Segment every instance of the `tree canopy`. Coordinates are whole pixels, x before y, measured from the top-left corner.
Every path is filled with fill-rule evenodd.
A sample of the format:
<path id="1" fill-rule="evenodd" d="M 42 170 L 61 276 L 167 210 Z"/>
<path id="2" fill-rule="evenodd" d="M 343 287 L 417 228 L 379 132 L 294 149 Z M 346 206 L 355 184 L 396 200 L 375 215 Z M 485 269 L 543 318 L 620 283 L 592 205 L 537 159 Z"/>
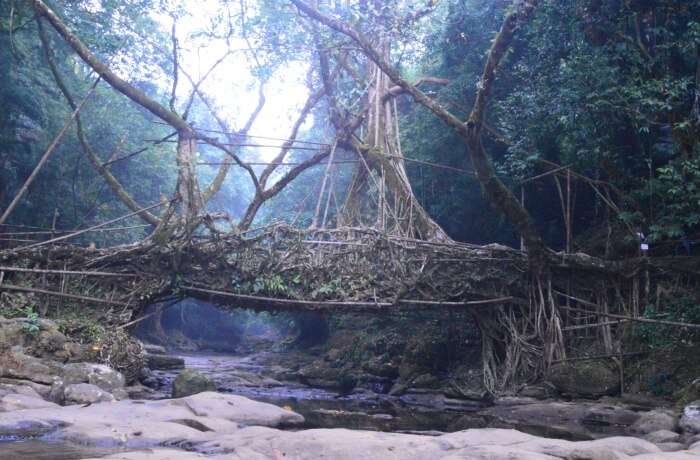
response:
<path id="1" fill-rule="evenodd" d="M 634 252 L 640 232 L 660 254 L 692 249 L 700 224 L 698 137 L 700 127 L 699 68 L 700 8 L 695 2 L 611 0 L 517 2 L 456 0 L 415 2 L 359 0 L 346 2 L 245 0 L 204 2 L 197 6 L 175 1 L 104 1 L 94 2 L 5 1 L 0 4 L 1 75 L 0 104 L 1 209 L 6 209 L 64 124 L 71 125 L 5 224 L 82 228 L 179 196 L 178 207 L 202 208 L 219 231 L 244 230 L 258 223 L 284 220 L 303 225 L 355 224 L 401 229 L 411 235 L 482 243 L 533 244 L 540 238 L 551 248 L 581 249 L 610 257 Z M 130 241 L 150 234 L 167 214 L 167 205 L 130 218 L 127 230 L 93 237 L 102 244 Z M 99 75 L 103 77 L 73 122 L 68 118 Z M 191 152 L 182 146 L 191 137 Z M 188 174 L 196 180 L 186 187 Z"/>

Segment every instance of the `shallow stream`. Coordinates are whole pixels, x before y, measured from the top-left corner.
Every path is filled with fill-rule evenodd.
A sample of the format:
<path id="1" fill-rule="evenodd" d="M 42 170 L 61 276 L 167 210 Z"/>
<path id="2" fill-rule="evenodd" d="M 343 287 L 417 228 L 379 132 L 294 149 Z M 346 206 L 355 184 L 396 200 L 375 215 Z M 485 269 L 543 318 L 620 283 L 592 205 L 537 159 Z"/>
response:
<path id="1" fill-rule="evenodd" d="M 286 406 L 306 417 L 306 428 L 342 428 L 390 431 L 449 431 L 452 424 L 467 413 L 474 413 L 483 407 L 479 402 L 449 399 L 430 393 L 411 393 L 398 397 L 362 390 L 348 394 L 312 387 L 282 378 L 292 372 L 280 365 L 280 356 L 266 351 L 242 356 L 211 353 L 199 353 L 179 354 L 185 361 L 186 368 L 194 369 L 210 377 L 215 383 L 219 391 L 231 393 L 281 406 Z M 165 392 L 170 393 L 169 386 L 176 376 L 176 371 L 158 371 L 159 376 L 165 384 Z"/>

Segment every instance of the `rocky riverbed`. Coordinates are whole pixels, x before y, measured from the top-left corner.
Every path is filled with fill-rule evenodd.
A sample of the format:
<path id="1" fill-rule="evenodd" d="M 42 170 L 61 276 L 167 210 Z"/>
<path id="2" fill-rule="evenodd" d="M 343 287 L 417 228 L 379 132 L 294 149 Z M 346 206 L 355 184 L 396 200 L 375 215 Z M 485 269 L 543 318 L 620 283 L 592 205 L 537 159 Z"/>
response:
<path id="1" fill-rule="evenodd" d="M 663 447 L 643 439 L 631 437 L 611 437 L 589 441 L 571 441 L 541 438 L 514 430 L 493 428 L 473 429 L 432 436 L 340 429 L 293 430 L 304 423 L 304 418 L 293 411 L 239 396 L 212 392 L 205 392 L 183 398 L 155 401 L 138 401 L 128 400 L 98 403 L 87 406 L 46 407 L 5 412 L 0 419 L 0 432 L 5 437 L 36 438 L 114 451 L 110 454 L 94 458 L 125 459 L 186 459 L 193 458 L 260 459 L 351 459 L 362 458 L 385 459 L 459 459 L 624 459 L 687 459 L 700 458 L 700 440 L 677 452 L 663 452 Z"/>
<path id="2" fill-rule="evenodd" d="M 386 392 L 379 388 L 321 389 L 309 385 L 309 363 L 282 353 L 249 352 L 246 356 L 193 353 L 179 357 L 163 354 L 164 350 L 149 346 L 152 355 L 147 361 L 155 370 L 139 378 L 146 386 L 104 364 L 84 361 L 91 355 L 65 339 L 51 322 L 41 320 L 38 331 L 28 333 L 23 320 L 0 320 L 0 337 L 6 345 L 0 352 L 0 458 L 70 459 L 87 458 L 135 459 L 223 458 L 258 459 L 374 458 L 381 459 L 441 458 L 536 459 L 681 459 L 700 458 L 700 402 L 687 401 L 682 408 L 650 398 L 634 397 L 562 401 L 541 387 L 524 387 L 518 395 L 491 400 L 458 398 L 441 389 L 404 388 L 401 392 Z M 700 380 L 685 393 L 690 400 L 700 389 Z M 178 391 L 187 396 L 171 398 Z"/>

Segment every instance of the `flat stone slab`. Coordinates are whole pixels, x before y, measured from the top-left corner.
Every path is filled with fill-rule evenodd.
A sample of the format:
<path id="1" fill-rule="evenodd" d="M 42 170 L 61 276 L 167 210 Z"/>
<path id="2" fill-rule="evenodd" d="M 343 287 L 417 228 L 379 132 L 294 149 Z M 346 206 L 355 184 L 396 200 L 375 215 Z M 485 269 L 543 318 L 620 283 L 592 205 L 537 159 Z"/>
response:
<path id="1" fill-rule="evenodd" d="M 0 437 L 28 437 L 51 433 L 56 439 L 79 443 L 83 445 L 116 446 L 131 448 L 149 447 L 186 440 L 194 442 L 208 440 L 217 435 L 234 432 L 243 426 L 252 425 L 272 427 L 300 425 L 305 419 L 299 414 L 270 404 L 254 401 L 244 397 L 210 392 L 206 392 L 184 398 L 154 401 L 138 401 L 128 400 L 98 403 L 87 406 L 67 406 L 14 411 L 0 414 Z"/>
<path id="2" fill-rule="evenodd" d="M 341 460 L 370 459 L 377 460 L 456 460 L 461 459 L 482 460 L 608 460 L 687 460 L 700 458 L 700 449 L 666 452 L 647 440 L 631 437 L 615 437 L 584 441 L 572 441 L 542 438 L 511 429 L 488 428 L 467 430 L 435 436 L 341 429 L 315 429 L 291 431 L 277 429 L 286 426 L 298 426 L 305 421 L 301 415 L 275 406 L 235 395 L 206 392 L 178 399 L 153 401 L 121 401 L 98 403 L 87 406 L 51 407 L 0 413 L 0 436 L 37 436 L 48 435 L 51 439 L 90 447 L 117 448 L 124 451 L 103 458 L 114 460 L 187 460 L 191 459 L 286 460 L 326 459 Z"/>
<path id="3" fill-rule="evenodd" d="M 542 438 L 507 429 L 473 429 L 435 437 L 404 434 L 338 429 L 319 429 L 291 432 L 262 427 L 248 427 L 194 446 L 195 452 L 158 448 L 115 454 L 104 458 L 112 460 L 185 460 L 206 458 L 220 460 L 301 460 L 322 459 L 345 460 L 365 459 L 382 460 L 547 460 L 579 460 L 583 459 L 600 460 L 612 459 L 659 460 L 688 460 L 698 458 L 698 451 L 663 452 L 657 447 L 642 439 L 627 437 L 616 437 L 598 440 L 577 442 Z"/>

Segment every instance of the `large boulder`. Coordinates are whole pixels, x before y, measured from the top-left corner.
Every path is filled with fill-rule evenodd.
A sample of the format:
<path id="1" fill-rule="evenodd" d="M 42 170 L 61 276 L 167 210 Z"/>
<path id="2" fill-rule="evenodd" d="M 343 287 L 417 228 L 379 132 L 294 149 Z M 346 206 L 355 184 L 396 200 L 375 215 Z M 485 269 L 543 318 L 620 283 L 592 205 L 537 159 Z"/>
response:
<path id="1" fill-rule="evenodd" d="M 190 369 L 186 369 L 177 376 L 173 383 L 173 389 L 172 398 L 180 398 L 208 391 L 215 391 L 216 387 L 212 380 L 198 372 Z"/>
<path id="2" fill-rule="evenodd" d="M 355 386 L 357 382 L 357 378 L 348 370 L 342 367 L 335 367 L 341 363 L 334 363 L 328 362 L 322 359 L 318 359 L 300 368 L 298 372 L 299 379 L 304 383 L 310 386 L 335 389 L 346 392 L 352 390 Z"/>
<path id="3" fill-rule="evenodd" d="M 27 354 L 34 356 L 56 359 L 65 360 L 71 357 L 71 353 L 67 346 L 68 343 L 65 335 L 60 332 L 57 325 L 52 321 L 45 319 L 40 319 L 20 318 L 8 319 L 0 318 L 0 343 L 8 344 L 20 347 L 26 350 Z"/>
<path id="4" fill-rule="evenodd" d="M 112 394 L 105 391 L 94 385 L 86 383 L 69 384 L 65 387 L 64 392 L 65 403 L 68 405 L 75 404 L 91 404 L 101 402 L 110 402 L 115 400 Z"/>
<path id="5" fill-rule="evenodd" d="M 64 366 L 63 380 L 66 385 L 78 383 L 89 383 L 98 387 L 107 392 L 112 392 L 125 386 L 125 378 L 121 373 L 103 364 L 89 363 L 72 363 Z"/>
<path id="6" fill-rule="evenodd" d="M 152 354 L 163 355 L 167 353 L 167 351 L 165 347 L 161 345 L 159 345 L 148 343 L 142 342 L 143 348 L 145 353 L 148 354 Z"/>
<path id="7" fill-rule="evenodd" d="M 666 443 L 673 443 L 677 442 L 680 438 L 680 434 L 672 431 L 666 430 L 660 430 L 649 433 L 643 438 L 655 444 Z"/>
<path id="8" fill-rule="evenodd" d="M 26 380 L 42 384 L 51 385 L 57 376 L 62 375 L 62 366 L 58 363 L 47 360 L 43 360 L 26 354 L 21 351 L 18 346 L 13 349 L 0 352 L 0 377 Z"/>
<path id="9" fill-rule="evenodd" d="M 695 434 L 700 433 L 700 400 L 697 400 L 685 406 L 682 416 L 679 423 L 680 428 L 685 432 Z"/>
<path id="10" fill-rule="evenodd" d="M 207 392 L 180 399 L 169 399 L 154 401 L 118 401 L 108 404 L 91 404 L 86 407 L 74 405 L 3 413 L 0 417 L 0 439 L 12 436 L 28 437 L 39 436 L 51 432 L 60 440 L 88 446 L 139 448 L 162 445 L 195 445 L 205 439 L 211 439 L 222 434 L 234 433 L 243 425 L 252 425 L 274 427 L 298 426 L 304 422 L 304 418 L 298 414 L 270 404 L 254 401 L 241 396 Z"/>
<path id="11" fill-rule="evenodd" d="M 668 410 L 658 409 L 642 413 L 639 418 L 630 428 L 630 433 L 638 435 L 644 435 L 655 432 L 664 431 L 671 432 L 676 430 L 678 423 L 677 416 Z"/>
<path id="12" fill-rule="evenodd" d="M 51 389 L 51 385 L 38 383 L 27 380 L 0 377 L 0 393 L 7 394 L 13 393 L 26 394 L 21 388 L 29 387 L 34 393 L 29 395 L 38 394 L 41 398 L 47 399 Z"/>
<path id="13" fill-rule="evenodd" d="M 398 368 L 398 364 L 387 354 L 383 354 L 379 356 L 374 356 L 362 364 L 363 370 L 373 375 L 391 379 L 395 379 L 399 375 Z"/>
<path id="14" fill-rule="evenodd" d="M 562 393 L 575 397 L 594 398 L 606 395 L 616 394 L 619 390 L 619 374 L 603 363 L 598 361 L 579 361 L 577 362 L 568 362 L 555 364 L 550 368 L 548 376 L 548 381 L 552 383 L 556 389 Z"/>

